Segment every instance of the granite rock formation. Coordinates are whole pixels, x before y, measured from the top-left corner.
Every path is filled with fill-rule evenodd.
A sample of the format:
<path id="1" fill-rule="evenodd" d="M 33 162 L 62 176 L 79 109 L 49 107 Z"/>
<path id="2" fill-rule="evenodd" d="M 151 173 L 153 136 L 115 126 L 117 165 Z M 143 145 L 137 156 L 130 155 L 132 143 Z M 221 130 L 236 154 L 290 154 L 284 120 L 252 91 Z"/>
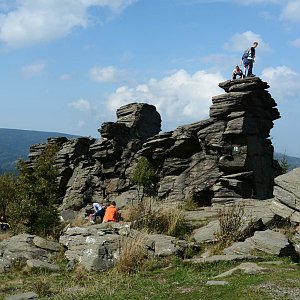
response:
<path id="1" fill-rule="evenodd" d="M 143 144 L 142 150 L 138 153 L 157 163 L 160 177 L 158 195 L 162 198 L 167 198 L 171 201 L 183 200 L 192 196 L 197 202 L 205 204 L 227 202 L 239 198 L 246 198 L 267 199 L 272 197 L 273 192 L 274 178 L 279 173 L 279 167 L 273 159 L 273 148 L 269 135 L 274 120 L 280 118 L 275 101 L 267 91 L 268 84 L 255 77 L 255 78 L 223 82 L 218 85 L 227 92 L 212 98 L 213 104 L 210 109 L 210 119 L 179 127 L 175 131 L 156 135 Z"/>
<path id="2" fill-rule="evenodd" d="M 224 203 L 243 198 L 269 199 L 273 197 L 274 177 L 280 173 L 280 166 L 273 159 L 273 148 L 269 135 L 274 120 L 280 118 L 275 102 L 267 90 L 269 85 L 257 77 L 228 81 L 218 84 L 226 93 L 213 97 L 209 119 L 182 126 L 173 131 L 160 133 L 161 117 L 154 106 L 141 103 L 129 104 L 117 109 L 117 122 L 103 123 L 99 131 L 102 137 L 98 140 L 89 138 L 70 139 L 62 138 L 50 139 L 48 143 L 57 143 L 61 146 L 56 159 L 56 164 L 59 170 L 59 182 L 61 202 L 61 209 L 72 209 L 77 210 L 85 206 L 90 200 L 108 196 L 115 198 L 136 189 L 129 180 L 138 157 L 145 156 L 152 162 L 156 169 L 159 180 L 158 185 L 158 197 L 171 202 L 183 201 L 191 197 L 200 204 Z M 28 164 L 32 165 L 46 144 L 31 146 Z"/>

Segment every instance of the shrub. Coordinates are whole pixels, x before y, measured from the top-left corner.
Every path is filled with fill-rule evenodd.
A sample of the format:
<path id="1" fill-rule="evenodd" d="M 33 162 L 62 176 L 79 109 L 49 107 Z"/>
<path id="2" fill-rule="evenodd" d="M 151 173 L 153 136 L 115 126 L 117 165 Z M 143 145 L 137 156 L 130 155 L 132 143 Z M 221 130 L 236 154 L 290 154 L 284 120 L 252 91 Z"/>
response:
<path id="1" fill-rule="evenodd" d="M 49 278 L 46 276 L 39 276 L 33 284 L 33 287 L 37 294 L 41 296 L 47 296 L 51 295 L 51 286 Z"/>
<path id="2" fill-rule="evenodd" d="M 282 169 L 282 174 L 286 174 L 290 169 L 291 167 L 292 166 L 288 163 L 286 154 L 284 152 L 284 154 L 279 162 L 280 165 Z"/>
<path id="3" fill-rule="evenodd" d="M 243 231 L 245 224 L 245 209 L 243 205 L 238 204 L 234 204 L 229 206 L 224 206 L 223 210 L 219 210 L 218 217 L 220 224 L 220 230 L 217 235 L 219 241 L 221 245 L 225 247 L 243 237 Z"/>
<path id="4" fill-rule="evenodd" d="M 16 179 L 14 175 L 10 174 L 2 174 L 4 175 L 0 175 L 0 215 L 4 216 L 6 219 L 7 211 L 9 204 L 14 202 L 16 198 Z"/>
<path id="5" fill-rule="evenodd" d="M 33 167 L 29 167 L 24 161 L 20 160 L 18 164 L 19 171 L 19 175 L 17 178 L 17 200 L 11 205 L 10 209 L 12 228 L 15 231 L 26 231 L 33 234 L 38 234 L 44 236 L 50 235 L 55 236 L 60 232 L 60 226 L 59 215 L 57 210 L 58 196 L 58 191 L 57 178 L 58 172 L 54 165 L 55 161 L 55 156 L 58 150 L 58 145 L 50 144 L 45 147 L 42 153 L 37 159 Z"/>
<path id="6" fill-rule="evenodd" d="M 144 195 L 152 195 L 155 191 L 155 185 L 157 180 L 156 175 L 155 169 L 151 162 L 145 157 L 141 156 L 138 161 L 131 178 L 132 183 L 137 185 L 138 197 L 138 201 L 143 201 Z"/>
<path id="7" fill-rule="evenodd" d="M 187 211 L 192 211 L 197 209 L 198 207 L 195 201 L 192 196 L 191 196 L 187 198 L 182 206 L 183 209 Z"/>

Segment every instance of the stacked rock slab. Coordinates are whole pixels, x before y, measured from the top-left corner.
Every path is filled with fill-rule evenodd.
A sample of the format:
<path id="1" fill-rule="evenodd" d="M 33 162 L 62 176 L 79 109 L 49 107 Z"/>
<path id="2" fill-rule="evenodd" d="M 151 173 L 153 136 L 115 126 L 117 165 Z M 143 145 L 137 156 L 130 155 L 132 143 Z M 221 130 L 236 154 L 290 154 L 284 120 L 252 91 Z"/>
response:
<path id="1" fill-rule="evenodd" d="M 99 130 L 102 137 L 98 140 L 89 138 L 71 139 L 61 138 L 49 140 L 49 143 L 57 143 L 61 146 L 55 161 L 59 170 L 59 182 L 61 201 L 61 209 L 72 209 L 77 210 L 85 206 L 90 200 L 105 196 L 115 199 L 116 196 L 125 198 L 135 188 L 130 181 L 131 176 L 138 158 L 145 155 L 156 167 L 158 178 L 158 197 L 169 202 L 185 201 L 188 197 L 203 205 L 210 205 L 214 203 L 223 203 L 242 198 L 268 199 L 273 197 L 274 178 L 280 169 L 273 160 L 273 148 L 269 135 L 274 120 L 280 118 L 275 102 L 267 90 L 270 86 L 257 77 L 230 81 L 226 81 L 218 84 L 226 93 L 213 97 L 209 119 L 182 126 L 173 131 L 160 133 L 161 117 L 154 106 L 142 103 L 134 103 L 123 106 L 117 110 L 117 121 L 104 123 Z M 46 145 L 32 146 L 29 156 L 29 165 L 33 165 L 36 158 Z"/>
<path id="2" fill-rule="evenodd" d="M 57 143 L 60 148 L 56 156 L 56 166 L 59 171 L 58 181 L 59 185 L 61 201 L 60 210 L 72 209 L 77 210 L 83 207 L 92 200 L 97 201 L 103 197 L 111 195 L 117 195 L 130 188 L 130 180 L 125 174 L 130 166 L 135 154 L 142 146 L 146 139 L 156 134 L 160 131 L 161 123 L 161 118 L 155 107 L 152 105 L 140 103 L 134 103 L 123 106 L 117 110 L 117 121 L 104 123 L 99 130 L 102 138 L 98 140 L 85 137 L 77 139 L 57 138 L 52 138 L 48 140 L 48 144 Z M 47 144 L 40 144 L 31 146 L 29 156 L 28 165 L 33 166 L 35 161 Z"/>
<path id="3" fill-rule="evenodd" d="M 275 102 L 266 89 L 270 86 L 257 77 L 223 82 L 218 85 L 227 92 L 212 98 L 213 104 L 210 109 L 210 119 L 179 127 L 174 131 L 160 134 L 148 140 L 143 146 L 139 154 L 147 157 L 157 165 L 160 177 L 158 195 L 171 201 L 184 200 L 191 197 L 198 202 L 204 204 L 228 202 L 238 198 L 249 198 L 264 199 L 271 198 L 273 193 L 274 178 L 278 173 L 278 166 L 273 160 L 273 147 L 269 138 L 270 131 L 273 126 L 273 120 L 280 118 Z"/>

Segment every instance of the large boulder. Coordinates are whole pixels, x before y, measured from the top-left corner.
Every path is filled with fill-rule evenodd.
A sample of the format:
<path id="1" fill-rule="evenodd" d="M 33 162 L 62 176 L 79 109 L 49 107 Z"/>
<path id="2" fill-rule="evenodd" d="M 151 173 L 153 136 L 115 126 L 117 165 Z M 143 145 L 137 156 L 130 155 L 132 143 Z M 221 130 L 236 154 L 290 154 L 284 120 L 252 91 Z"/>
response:
<path id="1" fill-rule="evenodd" d="M 300 179 L 300 168 L 296 168 L 289 172 L 275 178 L 274 195 L 275 198 L 282 203 L 295 210 L 300 211 L 300 183 L 299 185 Z"/>
<path id="2" fill-rule="evenodd" d="M 52 259 L 55 253 L 57 253 L 60 249 L 59 243 L 53 241 L 49 241 L 40 237 L 34 235 L 26 234 L 21 234 L 9 238 L 5 240 L 0 243 L 0 273 L 3 272 L 9 271 L 10 267 L 16 262 L 23 262 L 24 264 L 28 261 L 39 261 L 46 266 L 50 265 Z"/>
<path id="3" fill-rule="evenodd" d="M 289 241 L 287 237 L 282 233 L 271 230 L 267 230 L 265 231 L 256 231 L 254 235 L 243 242 L 239 242 L 235 243 L 231 246 L 223 250 L 226 255 L 231 254 L 251 254 L 256 251 L 260 251 L 268 254 L 280 256 L 289 256 L 294 257 L 296 253 L 295 249 Z"/>

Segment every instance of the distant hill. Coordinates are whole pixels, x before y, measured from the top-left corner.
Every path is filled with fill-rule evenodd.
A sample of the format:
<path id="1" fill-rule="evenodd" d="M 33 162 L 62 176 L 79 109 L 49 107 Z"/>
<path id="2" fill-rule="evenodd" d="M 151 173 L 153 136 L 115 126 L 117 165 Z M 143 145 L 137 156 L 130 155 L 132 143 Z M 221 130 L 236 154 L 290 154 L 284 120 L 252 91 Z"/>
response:
<path id="1" fill-rule="evenodd" d="M 30 146 L 40 143 L 46 142 L 48 138 L 53 137 L 57 137 L 78 138 L 79 136 L 62 133 L 55 132 L 33 131 L 29 130 L 11 129 L 0 128 L 0 174 L 7 172 L 13 172 L 15 169 L 16 163 L 19 158 L 26 159 L 29 152 Z M 288 156 L 286 155 L 287 161 L 291 169 L 298 167 L 300 167 L 300 158 Z M 276 159 L 280 162 L 285 155 L 281 153 L 274 152 L 274 159 Z"/>
<path id="2" fill-rule="evenodd" d="M 29 130 L 11 129 L 0 128 L 0 174 L 6 172 L 11 172 L 15 171 L 16 162 L 19 158 L 26 159 L 29 152 L 30 146 L 40 143 L 47 142 L 47 139 L 51 137 L 60 137 L 75 138 L 79 137 L 79 136 L 62 133 L 55 132 L 33 131 Z"/>
<path id="3" fill-rule="evenodd" d="M 289 156 L 286 155 L 281 153 L 276 153 L 275 151 L 274 155 L 274 159 L 278 160 L 279 163 L 285 156 L 287 161 L 287 162 L 289 166 L 289 170 L 291 170 L 295 168 L 300 167 L 300 158 Z"/>

